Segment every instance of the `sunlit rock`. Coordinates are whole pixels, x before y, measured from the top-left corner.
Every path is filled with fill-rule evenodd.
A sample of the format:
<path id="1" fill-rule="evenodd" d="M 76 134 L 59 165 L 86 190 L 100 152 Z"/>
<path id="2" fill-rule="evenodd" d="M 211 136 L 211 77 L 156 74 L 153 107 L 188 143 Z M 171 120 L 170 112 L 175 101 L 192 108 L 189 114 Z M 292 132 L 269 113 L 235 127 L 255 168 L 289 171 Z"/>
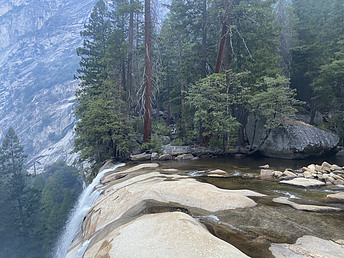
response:
<path id="1" fill-rule="evenodd" d="M 117 228 L 110 230 L 106 227 L 104 228 L 105 234 L 100 237 L 96 236 L 90 243 L 83 257 L 87 258 L 100 257 L 197 257 L 249 257 L 227 242 L 215 237 L 209 233 L 202 224 L 185 213 L 177 212 L 171 213 L 165 213 L 144 215 Z"/>
<path id="2" fill-rule="evenodd" d="M 271 244 L 270 250 L 276 258 L 289 257 L 297 258 L 310 257 L 324 257 L 328 258 L 333 257 L 333 258 L 338 257 L 344 257 L 344 250 L 343 246 L 330 240 L 326 240 L 312 236 L 303 236 L 297 240 L 295 244 Z"/>
<path id="3" fill-rule="evenodd" d="M 341 193 L 332 194 L 328 194 L 326 198 L 326 202 L 333 203 L 344 203 L 344 192 L 339 192 Z"/>
<path id="4" fill-rule="evenodd" d="M 286 180 L 280 181 L 280 183 L 285 184 L 293 185 L 295 186 L 310 187 L 321 186 L 325 185 L 325 183 L 316 179 L 297 178 L 296 178 L 295 178 L 291 180 Z"/>

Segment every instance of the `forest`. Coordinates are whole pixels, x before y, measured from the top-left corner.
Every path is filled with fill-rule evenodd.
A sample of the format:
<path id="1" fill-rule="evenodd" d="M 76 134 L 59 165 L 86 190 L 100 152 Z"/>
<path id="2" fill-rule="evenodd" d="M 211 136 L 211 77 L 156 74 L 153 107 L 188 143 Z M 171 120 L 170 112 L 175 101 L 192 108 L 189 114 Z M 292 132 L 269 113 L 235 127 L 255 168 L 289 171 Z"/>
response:
<path id="1" fill-rule="evenodd" d="M 64 161 L 59 161 L 45 168 L 44 173 L 37 175 L 30 175 L 25 169 L 25 160 L 26 156 L 18 138 L 13 129 L 10 128 L 0 148 L 0 241 L 0 257 L 52 257 L 52 253 L 58 239 L 61 234 L 71 210 L 82 189 L 82 182 L 79 175 L 79 171 L 75 167 L 67 166 Z"/>
<path id="2" fill-rule="evenodd" d="M 163 7 L 169 11 L 161 18 L 161 5 L 154 1 L 121 0 L 109 2 L 99 1 L 94 7 L 89 20 L 81 34 L 84 40 L 83 45 L 76 50 L 80 60 L 80 67 L 75 78 L 80 80 L 80 89 L 77 93 L 75 115 L 79 119 L 76 126 L 75 151 L 81 153 L 80 158 L 98 164 L 110 158 L 124 159 L 139 147 L 141 151 L 160 149 L 164 136 L 171 136 L 173 145 L 202 145 L 225 151 L 232 146 L 245 146 L 249 144 L 245 130 L 249 115 L 253 115 L 255 120 L 263 122 L 267 135 L 275 128 L 282 126 L 286 120 L 302 115 L 308 117 L 311 125 L 320 117 L 319 125 L 322 129 L 334 132 L 343 140 L 344 134 L 343 106 L 344 58 L 344 6 L 341 0 L 279 0 L 254 1 L 246 0 L 173 0 Z"/>

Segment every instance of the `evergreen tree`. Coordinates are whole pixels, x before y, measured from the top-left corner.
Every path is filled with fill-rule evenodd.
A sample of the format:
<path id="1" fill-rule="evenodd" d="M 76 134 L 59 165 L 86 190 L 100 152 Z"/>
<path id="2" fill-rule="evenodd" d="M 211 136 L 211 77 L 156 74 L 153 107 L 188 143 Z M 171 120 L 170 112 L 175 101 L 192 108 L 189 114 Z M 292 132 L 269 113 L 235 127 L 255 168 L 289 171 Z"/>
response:
<path id="1" fill-rule="evenodd" d="M 6 254 L 15 257 L 22 257 L 25 253 L 25 249 L 29 250 L 34 243 L 33 239 L 35 231 L 30 229 L 34 226 L 36 212 L 39 210 L 38 207 L 39 193 L 30 187 L 29 182 L 29 176 L 23 167 L 26 156 L 15 132 L 11 127 L 7 133 L 0 149 L 0 173 L 1 191 L 2 193 L 0 199 L 3 206 L 0 210 L 1 215 L 0 228 L 0 235 L 5 238 L 1 244 L 0 254 Z"/>

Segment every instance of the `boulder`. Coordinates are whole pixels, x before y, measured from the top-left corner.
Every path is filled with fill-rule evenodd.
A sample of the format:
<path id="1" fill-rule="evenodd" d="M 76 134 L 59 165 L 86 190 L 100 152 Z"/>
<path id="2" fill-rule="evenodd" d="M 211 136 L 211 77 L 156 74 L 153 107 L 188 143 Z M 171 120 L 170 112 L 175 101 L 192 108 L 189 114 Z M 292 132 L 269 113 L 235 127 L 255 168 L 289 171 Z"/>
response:
<path id="1" fill-rule="evenodd" d="M 159 156 L 158 157 L 158 153 L 154 152 L 151 154 L 151 160 L 158 160 Z"/>
<path id="2" fill-rule="evenodd" d="M 337 146 L 339 139 L 337 135 L 320 129 L 300 121 L 293 120 L 285 122 L 284 126 L 273 129 L 269 137 L 261 147 L 260 151 L 264 156 L 277 158 L 290 159 L 303 159 L 312 156 L 321 156 L 331 151 Z M 252 146 L 257 147 L 265 137 L 266 131 L 263 123 L 258 123 L 256 130 L 256 135 Z M 252 141 L 254 130 L 254 124 L 253 117 L 250 116 L 246 127 L 246 131 L 248 136 L 248 140 Z"/>
<path id="3" fill-rule="evenodd" d="M 343 168 L 335 164 L 334 163 L 331 167 L 332 172 L 333 171 L 337 171 L 335 170 L 341 171 L 342 169 Z"/>
<path id="4" fill-rule="evenodd" d="M 333 203 L 344 203 L 344 192 L 339 192 L 341 193 L 332 194 L 328 194 L 326 198 L 326 202 Z"/>
<path id="5" fill-rule="evenodd" d="M 325 161 L 325 162 L 322 163 L 321 167 L 321 171 L 330 172 L 332 171 L 332 167 L 330 163 L 329 165 L 329 163 Z"/>
<path id="6" fill-rule="evenodd" d="M 273 201 L 274 202 L 282 204 L 285 204 L 290 206 L 297 210 L 307 211 L 316 212 L 330 212 L 341 211 L 341 209 L 339 208 L 327 206 L 308 205 L 303 204 L 299 204 L 291 201 L 286 197 L 277 197 L 279 198 L 274 198 Z"/>
<path id="7" fill-rule="evenodd" d="M 171 160 L 174 158 L 169 154 L 163 154 L 159 156 L 159 160 L 163 161 L 166 160 Z"/>
<path id="8" fill-rule="evenodd" d="M 278 178 L 282 176 L 283 176 L 283 172 L 279 171 L 275 171 L 274 170 L 273 175 Z"/>
<path id="9" fill-rule="evenodd" d="M 260 177 L 263 179 L 268 179 L 272 177 L 273 177 L 274 173 L 274 171 L 269 169 L 261 169 L 260 172 Z"/>
<path id="10" fill-rule="evenodd" d="M 180 155 L 179 155 L 175 158 L 178 160 L 193 160 L 195 157 L 191 154 L 182 154 Z"/>
<path id="11" fill-rule="evenodd" d="M 285 176 L 290 179 L 292 178 L 296 178 L 298 176 L 296 174 L 288 170 L 285 170 L 283 174 L 283 176 Z"/>
<path id="12" fill-rule="evenodd" d="M 307 171 L 305 171 L 304 173 L 303 171 L 303 176 L 306 178 L 313 178 L 313 176 L 311 172 Z"/>
<path id="13" fill-rule="evenodd" d="M 187 214 L 179 212 L 173 212 L 171 213 L 161 213 L 144 215 L 111 231 L 105 235 L 98 241 L 92 240 L 83 257 L 87 258 L 100 257 L 239 257 L 249 257 L 232 245 L 214 236 L 199 222 Z M 109 231 L 106 227 L 103 231 Z"/>
<path id="14" fill-rule="evenodd" d="M 206 173 L 208 177 L 227 177 L 228 175 L 229 174 L 225 171 L 220 169 L 215 169 L 217 170 L 213 170 L 209 171 Z"/>
<path id="15" fill-rule="evenodd" d="M 173 146 L 169 144 L 167 145 L 163 145 L 163 151 L 162 149 L 163 154 L 169 154 L 173 156 L 179 155 L 181 154 L 185 154 L 190 152 L 190 147 L 188 146 Z"/>
<path id="16" fill-rule="evenodd" d="M 292 258 L 315 257 L 322 257 L 331 258 L 340 257 L 344 257 L 344 250 L 343 246 L 339 244 L 329 240 L 325 240 L 317 237 L 311 236 L 303 236 L 297 240 L 295 244 L 272 244 L 270 248 L 269 248 L 273 255 L 277 258 L 294 257 Z"/>
<path id="17" fill-rule="evenodd" d="M 279 183 L 292 185 L 297 186 L 308 187 L 321 186 L 325 185 L 325 183 L 321 181 L 314 179 L 299 178 L 295 178 L 291 180 L 284 180 L 279 182 Z"/>
<path id="18" fill-rule="evenodd" d="M 149 153 L 140 153 L 142 154 L 131 155 L 131 157 L 130 157 L 132 161 L 142 161 L 151 160 L 151 154 Z"/>

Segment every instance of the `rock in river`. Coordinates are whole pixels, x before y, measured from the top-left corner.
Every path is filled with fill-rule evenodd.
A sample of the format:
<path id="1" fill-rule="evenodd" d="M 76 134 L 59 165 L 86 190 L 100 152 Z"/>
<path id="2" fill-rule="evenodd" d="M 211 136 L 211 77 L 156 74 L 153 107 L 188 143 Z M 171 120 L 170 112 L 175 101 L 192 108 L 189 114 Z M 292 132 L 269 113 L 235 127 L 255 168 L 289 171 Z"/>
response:
<path id="1" fill-rule="evenodd" d="M 291 121 L 285 123 L 283 127 L 281 126 L 273 130 L 269 138 L 261 148 L 260 152 L 264 155 L 269 157 L 289 159 L 303 159 L 312 156 L 320 156 L 326 154 L 337 146 L 339 139 L 337 135 L 320 129 L 300 121 L 291 120 Z M 258 146 L 259 144 L 265 136 L 265 129 L 263 124 L 258 124 L 257 126 L 255 138 L 253 142 L 253 146 Z M 250 117 L 246 129 L 248 135 L 248 139 L 252 142 L 253 132 L 253 124 L 252 117 Z"/>
<path id="2" fill-rule="evenodd" d="M 309 187 L 322 186 L 327 184 L 323 182 L 315 179 L 299 178 L 295 178 L 291 180 L 286 180 L 280 181 L 280 183 L 285 184 L 293 185 L 296 186 Z"/>
<path id="3" fill-rule="evenodd" d="M 326 240 L 312 236 L 303 236 L 297 240 L 295 244 L 272 244 L 270 250 L 276 258 L 280 258 L 291 257 L 295 258 L 314 257 L 335 258 L 344 257 L 344 250 L 343 246 L 332 241 Z"/>
<path id="4" fill-rule="evenodd" d="M 341 193 L 332 194 L 328 194 L 326 198 L 326 202 L 333 203 L 344 203 L 344 192 L 339 192 Z"/>
<path id="5" fill-rule="evenodd" d="M 316 212 L 328 212 L 341 211 L 341 209 L 340 208 L 325 206 L 310 205 L 300 204 L 291 201 L 286 197 L 281 197 L 277 198 L 274 198 L 273 201 L 274 202 L 288 205 L 298 210 Z"/>

